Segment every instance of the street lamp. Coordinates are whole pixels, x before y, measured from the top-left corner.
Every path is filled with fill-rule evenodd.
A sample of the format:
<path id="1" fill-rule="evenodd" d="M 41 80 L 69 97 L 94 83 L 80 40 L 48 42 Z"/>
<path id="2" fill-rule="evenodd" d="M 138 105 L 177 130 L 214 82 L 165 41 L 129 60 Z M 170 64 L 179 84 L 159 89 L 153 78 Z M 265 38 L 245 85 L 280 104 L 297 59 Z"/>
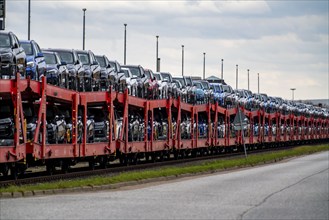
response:
<path id="1" fill-rule="evenodd" d="M 180 46 L 182 47 L 182 76 L 184 76 L 184 45 Z"/>
<path id="2" fill-rule="evenodd" d="M 127 24 L 124 24 L 124 65 L 126 65 L 126 28 Z"/>
<path id="3" fill-rule="evenodd" d="M 236 89 L 238 89 L 238 65 L 236 65 Z"/>
<path id="4" fill-rule="evenodd" d="M 31 0 L 29 0 L 28 3 L 28 40 L 30 40 L 30 26 L 31 20 L 30 22 L 31 18 Z"/>
<path id="5" fill-rule="evenodd" d="M 83 48 L 81 49 L 85 50 L 85 13 L 87 9 L 85 8 L 81 9 L 83 10 Z"/>
<path id="6" fill-rule="evenodd" d="M 290 88 L 290 89 L 292 92 L 292 101 L 294 101 L 294 90 L 295 92 L 296 88 Z"/>
<path id="7" fill-rule="evenodd" d="M 205 80 L 205 57 L 206 53 L 204 51 L 203 56 L 203 80 Z"/>
<path id="8" fill-rule="evenodd" d="M 260 86 L 259 79 L 259 73 L 257 73 L 258 79 L 258 95 L 260 91 L 260 87 L 259 89 Z"/>
<path id="9" fill-rule="evenodd" d="M 159 72 L 159 63 L 158 58 L 159 60 L 158 53 L 158 40 L 159 36 L 157 34 L 156 39 L 156 71 Z"/>
<path id="10" fill-rule="evenodd" d="M 223 63 L 224 59 L 221 59 L 221 78 L 223 81 Z"/>
<path id="11" fill-rule="evenodd" d="M 249 69 L 247 69 L 248 75 L 247 73 L 248 81 L 248 90 L 250 90 L 249 87 Z"/>

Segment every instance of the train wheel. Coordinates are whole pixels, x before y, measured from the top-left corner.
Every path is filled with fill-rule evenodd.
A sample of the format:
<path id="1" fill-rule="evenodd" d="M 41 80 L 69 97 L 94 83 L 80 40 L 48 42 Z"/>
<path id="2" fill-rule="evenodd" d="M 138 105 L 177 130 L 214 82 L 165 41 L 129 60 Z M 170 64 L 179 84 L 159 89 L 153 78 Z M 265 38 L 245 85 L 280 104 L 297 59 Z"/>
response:
<path id="1" fill-rule="evenodd" d="M 162 150 L 159 154 L 159 160 L 160 162 L 164 161 L 164 153 Z"/>
<path id="2" fill-rule="evenodd" d="M 4 177 L 7 177 L 9 172 L 9 166 L 7 164 L 3 164 L 0 169 L 0 173 L 2 173 Z"/>
<path id="3" fill-rule="evenodd" d="M 106 157 L 101 157 L 100 162 L 100 166 L 103 170 L 104 169 L 108 167 L 108 158 Z"/>
<path id="4" fill-rule="evenodd" d="M 193 158 L 197 157 L 197 152 L 194 148 L 191 152 L 191 157 Z"/>
<path id="5" fill-rule="evenodd" d="M 155 153 L 153 151 L 151 154 L 151 162 L 154 163 L 156 162 L 157 158 Z"/>
<path id="6" fill-rule="evenodd" d="M 12 166 L 14 167 L 11 167 L 10 171 L 12 179 L 17 180 L 18 178 L 19 171 L 18 170 L 17 166 Z"/>
<path id="7" fill-rule="evenodd" d="M 61 169 L 63 173 L 68 173 L 69 169 L 69 164 L 67 162 L 63 161 L 61 163 Z"/>
<path id="8" fill-rule="evenodd" d="M 119 160 L 121 165 L 127 166 L 128 165 L 127 160 L 127 155 L 123 154 L 121 155 Z"/>
<path id="9" fill-rule="evenodd" d="M 49 175 L 53 175 L 55 170 L 55 167 L 53 163 L 49 163 L 47 164 L 46 165 L 46 171 L 48 174 Z"/>
<path id="10" fill-rule="evenodd" d="M 182 160 L 183 159 L 186 157 L 186 151 L 185 150 L 181 150 L 180 155 Z"/>
<path id="11" fill-rule="evenodd" d="M 175 150 L 174 153 L 174 158 L 176 161 L 179 157 L 179 151 Z"/>
<path id="12" fill-rule="evenodd" d="M 92 160 L 90 161 L 89 162 L 89 167 L 91 170 L 95 170 L 95 162 L 96 161 Z"/>

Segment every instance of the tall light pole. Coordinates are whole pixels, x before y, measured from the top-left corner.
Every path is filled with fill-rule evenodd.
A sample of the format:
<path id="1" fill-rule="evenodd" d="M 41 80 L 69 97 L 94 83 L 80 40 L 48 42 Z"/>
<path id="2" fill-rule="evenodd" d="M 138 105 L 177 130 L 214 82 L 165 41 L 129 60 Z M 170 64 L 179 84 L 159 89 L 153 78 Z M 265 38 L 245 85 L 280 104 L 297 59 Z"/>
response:
<path id="1" fill-rule="evenodd" d="M 30 40 L 30 30 L 31 16 L 31 0 L 28 0 L 28 40 Z"/>
<path id="2" fill-rule="evenodd" d="M 158 40 L 159 36 L 157 34 L 156 39 L 156 71 L 159 72 L 159 64 L 158 57 L 159 59 L 158 54 Z"/>
<path id="3" fill-rule="evenodd" d="M 184 45 L 180 46 L 182 47 L 182 76 L 184 76 Z"/>
<path id="4" fill-rule="evenodd" d="M 203 80 L 205 80 L 205 57 L 206 53 L 204 51 L 203 56 Z"/>
<path id="5" fill-rule="evenodd" d="M 81 49 L 85 50 L 85 13 L 87 9 L 85 8 L 81 9 L 83 10 L 83 48 Z"/>
<path id="6" fill-rule="evenodd" d="M 224 59 L 221 59 L 221 78 L 223 81 L 223 63 Z"/>
<path id="7" fill-rule="evenodd" d="M 249 87 L 249 81 L 250 83 L 249 78 L 249 69 L 247 69 L 248 75 L 247 73 L 248 81 L 248 90 L 250 90 Z"/>
<path id="8" fill-rule="evenodd" d="M 292 101 L 294 101 L 294 90 L 295 92 L 296 88 L 290 88 L 290 89 L 292 92 Z"/>
<path id="9" fill-rule="evenodd" d="M 236 89 L 238 89 L 238 63 L 236 66 Z"/>
<path id="10" fill-rule="evenodd" d="M 260 86 L 259 79 L 259 73 L 257 73 L 258 79 L 258 95 L 260 91 L 260 87 L 259 89 Z"/>
<path id="11" fill-rule="evenodd" d="M 126 65 L 126 29 L 127 25 L 125 22 L 124 27 L 124 65 Z"/>

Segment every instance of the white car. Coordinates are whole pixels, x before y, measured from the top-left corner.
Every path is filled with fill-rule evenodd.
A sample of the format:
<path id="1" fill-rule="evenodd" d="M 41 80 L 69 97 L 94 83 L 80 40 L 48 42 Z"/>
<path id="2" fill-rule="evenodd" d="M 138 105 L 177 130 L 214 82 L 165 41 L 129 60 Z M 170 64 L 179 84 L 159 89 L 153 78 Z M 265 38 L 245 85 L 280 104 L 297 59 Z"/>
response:
<path id="1" fill-rule="evenodd" d="M 138 83 L 137 82 L 136 78 L 134 77 L 133 76 L 129 68 L 126 68 L 122 67 L 121 70 L 122 71 L 118 73 L 118 77 L 119 85 L 125 87 L 123 88 L 128 88 L 128 91 L 129 95 L 136 96 Z"/>

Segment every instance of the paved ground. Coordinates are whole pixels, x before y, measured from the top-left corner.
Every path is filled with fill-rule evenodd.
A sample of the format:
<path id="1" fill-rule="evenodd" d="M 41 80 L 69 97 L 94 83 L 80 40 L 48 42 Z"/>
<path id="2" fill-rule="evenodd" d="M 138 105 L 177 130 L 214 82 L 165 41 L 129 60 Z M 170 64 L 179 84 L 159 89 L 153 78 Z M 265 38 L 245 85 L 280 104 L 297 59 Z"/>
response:
<path id="1" fill-rule="evenodd" d="M 329 219 L 329 213 L 329 177 L 328 172 L 329 162 L 329 152 L 325 152 L 291 160 L 286 162 L 226 173 L 222 173 L 198 178 L 188 179 L 161 184 L 143 186 L 113 191 L 107 191 L 76 194 L 55 195 L 49 196 L 12 199 L 1 199 L 0 204 L 0 219 L 138 219 Z"/>

